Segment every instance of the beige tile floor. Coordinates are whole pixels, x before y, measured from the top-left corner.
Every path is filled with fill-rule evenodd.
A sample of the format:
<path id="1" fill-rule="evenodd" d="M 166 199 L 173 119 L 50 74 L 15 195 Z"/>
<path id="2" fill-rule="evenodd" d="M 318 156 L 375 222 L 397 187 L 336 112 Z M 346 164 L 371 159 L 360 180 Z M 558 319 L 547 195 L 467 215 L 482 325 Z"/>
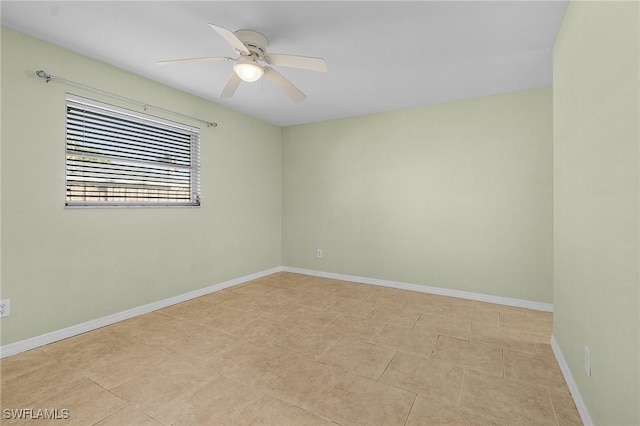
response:
<path id="1" fill-rule="evenodd" d="M 549 345 L 553 314 L 492 304 L 287 273 L 279 273 L 1 360 L 1 390 L 2 424 L 29 424 L 25 420 L 4 419 L 4 409 L 68 409 L 69 420 L 32 420 L 33 424 L 117 425 L 332 425 L 525 424 L 582 424 Z"/>

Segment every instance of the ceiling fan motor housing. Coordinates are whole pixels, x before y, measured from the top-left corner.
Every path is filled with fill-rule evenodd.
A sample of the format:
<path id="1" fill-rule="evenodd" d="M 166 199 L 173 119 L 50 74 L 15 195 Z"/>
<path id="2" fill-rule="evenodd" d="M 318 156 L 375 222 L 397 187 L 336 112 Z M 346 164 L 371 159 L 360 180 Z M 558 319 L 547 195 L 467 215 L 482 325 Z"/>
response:
<path id="1" fill-rule="evenodd" d="M 267 38 L 262 34 L 258 32 L 250 30 L 236 30 L 235 34 L 241 42 L 242 41 L 250 52 L 259 59 L 263 59 L 266 53 L 267 48 L 269 43 Z"/>

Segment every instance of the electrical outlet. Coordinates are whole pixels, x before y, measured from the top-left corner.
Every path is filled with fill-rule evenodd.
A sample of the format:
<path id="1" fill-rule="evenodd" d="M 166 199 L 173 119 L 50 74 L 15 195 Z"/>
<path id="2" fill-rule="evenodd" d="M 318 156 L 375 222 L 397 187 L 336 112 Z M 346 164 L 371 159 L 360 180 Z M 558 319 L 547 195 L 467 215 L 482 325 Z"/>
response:
<path id="1" fill-rule="evenodd" d="M 584 350 L 584 366 L 586 374 L 590 377 L 591 375 L 591 356 L 590 349 L 589 347 L 585 345 Z"/>
<path id="2" fill-rule="evenodd" d="M 4 300 L 0 300 L 0 317 L 5 317 L 10 315 L 10 299 L 2 299 Z"/>
<path id="3" fill-rule="evenodd" d="M 316 252 L 316 257 L 318 258 L 322 258 L 323 256 L 323 250 L 319 248 L 318 248 Z"/>

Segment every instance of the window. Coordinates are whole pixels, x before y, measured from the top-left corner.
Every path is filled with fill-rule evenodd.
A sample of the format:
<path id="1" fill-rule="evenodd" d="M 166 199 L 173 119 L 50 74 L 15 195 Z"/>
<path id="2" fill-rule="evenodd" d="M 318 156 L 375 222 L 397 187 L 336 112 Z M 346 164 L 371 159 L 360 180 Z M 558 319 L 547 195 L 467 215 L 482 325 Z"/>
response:
<path id="1" fill-rule="evenodd" d="M 199 129 L 67 94 L 66 103 L 66 206 L 200 206 L 199 169 Z"/>

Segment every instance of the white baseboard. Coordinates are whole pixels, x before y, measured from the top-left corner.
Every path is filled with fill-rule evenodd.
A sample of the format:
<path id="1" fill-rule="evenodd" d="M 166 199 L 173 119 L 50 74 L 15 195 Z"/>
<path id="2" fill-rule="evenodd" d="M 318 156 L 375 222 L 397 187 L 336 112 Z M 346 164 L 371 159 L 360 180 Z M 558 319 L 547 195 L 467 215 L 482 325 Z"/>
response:
<path id="1" fill-rule="evenodd" d="M 552 350 L 558 363 L 568 387 L 582 421 L 585 426 L 592 426 L 593 423 L 575 382 L 568 365 L 558 344 L 554 336 L 551 337 L 551 344 Z"/>
<path id="2" fill-rule="evenodd" d="M 13 343 L 0 347 L 0 358 L 13 355 L 67 338 L 100 328 L 106 326 L 179 303 L 234 286 L 269 275 L 274 273 L 283 271 L 282 267 L 275 267 L 270 269 L 241 277 L 182 294 L 162 300 L 103 317 L 37 336 Z"/>
<path id="3" fill-rule="evenodd" d="M 285 266 L 281 270 L 288 272 L 320 277 L 345 281 L 355 282 L 407 290 L 473 300 L 504 305 L 530 309 L 549 312 L 553 312 L 553 304 L 525 300 L 456 290 L 428 286 L 401 282 L 385 280 L 318 271 Z"/>
<path id="4" fill-rule="evenodd" d="M 274 273 L 283 271 L 339 280 L 369 284 L 467 299 L 544 311 L 552 312 L 554 307 L 550 304 L 455 290 L 384 280 L 290 267 L 280 266 L 213 285 L 124 311 L 27 339 L 0 347 L 0 358 L 13 355 L 67 338 L 87 332 L 179 303 L 266 276 Z"/>

